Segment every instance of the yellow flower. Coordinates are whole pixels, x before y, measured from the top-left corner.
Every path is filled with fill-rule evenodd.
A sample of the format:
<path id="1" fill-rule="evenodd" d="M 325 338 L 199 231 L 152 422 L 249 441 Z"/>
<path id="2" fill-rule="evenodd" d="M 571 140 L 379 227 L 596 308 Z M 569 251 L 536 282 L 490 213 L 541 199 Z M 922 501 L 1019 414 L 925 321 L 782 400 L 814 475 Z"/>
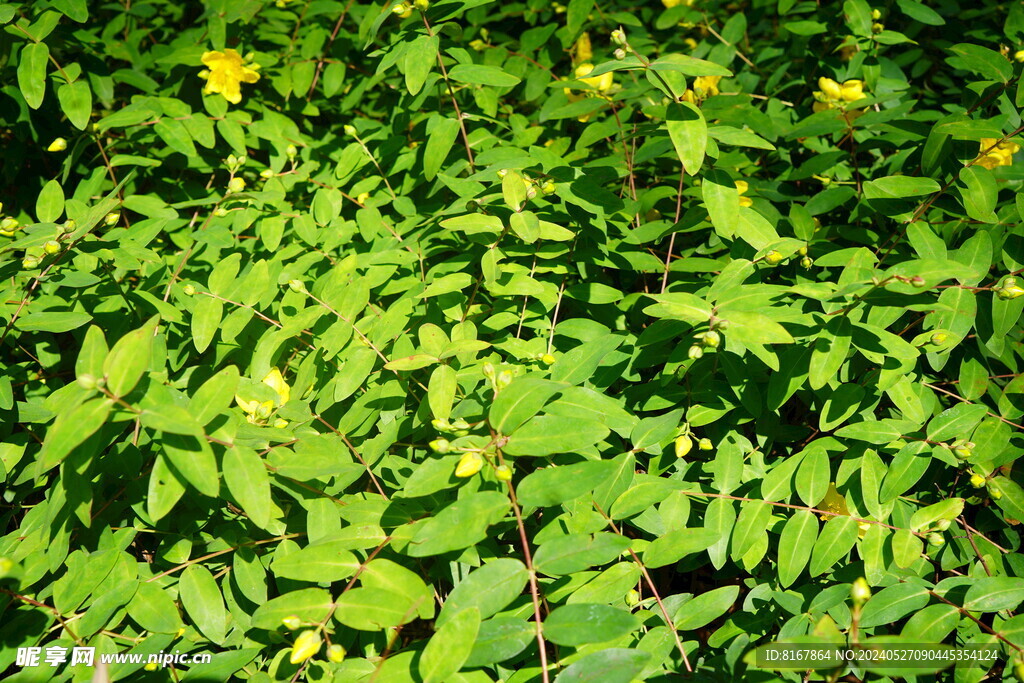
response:
<path id="1" fill-rule="evenodd" d="M 574 46 L 574 61 L 581 63 L 589 63 L 593 57 L 593 53 L 590 38 L 588 32 L 583 32 L 577 40 Z"/>
<path id="2" fill-rule="evenodd" d="M 298 664 L 308 659 L 317 653 L 322 645 L 322 641 L 317 631 L 311 630 L 303 631 L 296 639 L 289 660 L 291 664 Z"/>
<path id="3" fill-rule="evenodd" d="M 735 185 L 740 196 L 739 201 L 740 206 L 745 207 L 751 207 L 754 201 L 749 197 L 744 196 L 749 188 L 748 182 L 741 180 L 735 181 Z"/>
<path id="4" fill-rule="evenodd" d="M 857 80 L 847 80 L 842 84 L 841 91 L 842 99 L 848 102 L 853 102 L 863 98 L 863 81 Z"/>
<path id="5" fill-rule="evenodd" d="M 997 139 L 989 138 L 982 138 L 980 142 L 980 154 L 982 155 L 977 163 L 982 166 L 991 170 L 999 166 L 1010 165 L 1013 163 L 1013 155 L 1020 150 L 1020 146 L 1016 143 L 1008 141 L 998 142 Z"/>
<path id="6" fill-rule="evenodd" d="M 668 9 L 681 5 L 692 6 L 696 0 L 662 0 L 663 5 Z"/>
<path id="7" fill-rule="evenodd" d="M 711 96 L 719 94 L 718 85 L 722 77 L 720 76 L 701 76 L 694 79 L 693 84 L 693 90 L 698 98 L 702 99 Z"/>
<path id="8" fill-rule="evenodd" d="M 829 100 L 838 100 L 842 98 L 842 88 L 837 82 L 829 78 L 821 77 L 818 81 L 819 88 Z"/>
<path id="9" fill-rule="evenodd" d="M 222 52 L 218 51 L 209 51 L 204 53 L 201 60 L 209 69 L 209 73 L 206 77 L 207 83 L 204 89 L 204 94 L 220 93 L 226 100 L 234 104 L 241 103 L 240 83 L 256 83 L 261 76 L 257 72 L 259 66 L 255 64 L 246 64 L 241 55 L 235 50 L 229 48 Z"/>
<path id="10" fill-rule="evenodd" d="M 595 69 L 591 63 L 583 63 L 578 66 L 575 71 L 575 75 L 578 79 L 602 92 L 606 92 L 612 88 L 614 76 L 612 72 L 607 72 L 598 76 L 587 78 L 584 77 Z"/>
<path id="11" fill-rule="evenodd" d="M 263 383 L 272 388 L 277 393 L 280 400 L 278 405 L 282 405 L 288 402 L 290 398 L 290 387 L 284 379 L 279 369 L 274 367 L 263 380 Z"/>
<path id="12" fill-rule="evenodd" d="M 467 478 L 472 476 L 479 472 L 483 464 L 483 458 L 479 453 L 470 451 L 464 454 L 457 465 L 455 475 L 461 478 Z"/>

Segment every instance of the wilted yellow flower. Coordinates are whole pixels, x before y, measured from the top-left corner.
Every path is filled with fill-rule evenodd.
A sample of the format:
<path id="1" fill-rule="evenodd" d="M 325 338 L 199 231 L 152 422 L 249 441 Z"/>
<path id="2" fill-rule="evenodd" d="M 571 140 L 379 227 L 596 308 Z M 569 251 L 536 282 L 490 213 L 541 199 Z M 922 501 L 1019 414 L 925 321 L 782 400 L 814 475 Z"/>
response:
<path id="1" fill-rule="evenodd" d="M 204 94 L 211 94 L 218 93 L 231 103 L 236 104 L 241 102 L 240 83 L 256 83 L 261 76 L 257 72 L 259 65 L 252 63 L 247 64 L 236 50 L 229 48 L 223 51 L 209 51 L 204 53 L 201 59 L 204 65 L 208 66 L 207 84 L 204 89 Z"/>
<path id="2" fill-rule="evenodd" d="M 318 632 L 313 630 L 305 630 L 295 640 L 289 660 L 291 664 L 298 664 L 308 659 L 317 653 L 322 645 L 322 641 Z"/>
<path id="3" fill-rule="evenodd" d="M 1000 142 L 996 139 L 990 138 L 982 138 L 980 142 L 980 157 L 977 163 L 982 166 L 991 170 L 999 166 L 1010 165 L 1013 163 L 1013 155 L 1020 150 L 1020 146 L 1016 143 L 1008 141 L 1004 141 Z"/>
<path id="4" fill-rule="evenodd" d="M 464 454 L 460 460 L 456 468 L 455 475 L 461 478 L 467 478 L 472 476 L 479 472 L 483 464 L 483 457 L 477 452 L 470 451 Z"/>

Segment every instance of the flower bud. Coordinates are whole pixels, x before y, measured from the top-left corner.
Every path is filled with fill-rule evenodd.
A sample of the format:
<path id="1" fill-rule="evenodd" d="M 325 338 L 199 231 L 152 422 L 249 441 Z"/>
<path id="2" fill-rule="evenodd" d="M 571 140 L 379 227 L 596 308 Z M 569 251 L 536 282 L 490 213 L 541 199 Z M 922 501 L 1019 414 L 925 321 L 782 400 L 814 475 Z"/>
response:
<path id="1" fill-rule="evenodd" d="M 972 454 L 972 449 L 974 444 L 969 442 L 961 445 L 954 446 L 953 452 L 956 457 L 960 459 L 968 459 Z"/>
<path id="2" fill-rule="evenodd" d="M 14 232 L 12 231 L 16 230 L 19 224 L 17 220 L 11 217 L 4 217 L 0 222 L 0 230 Z"/>
<path id="3" fill-rule="evenodd" d="M 506 465 L 502 465 L 495 468 L 495 477 L 500 481 L 510 481 L 513 475 L 512 471 L 510 467 Z"/>
<path id="4" fill-rule="evenodd" d="M 864 577 L 858 577 L 853 583 L 851 587 L 851 599 L 855 605 L 860 606 L 867 602 L 871 596 L 871 590 L 869 585 Z"/>
<path id="5" fill-rule="evenodd" d="M 620 60 L 624 59 L 627 54 L 623 48 L 618 48 L 613 52 L 615 59 Z"/>
<path id="6" fill-rule="evenodd" d="M 930 338 L 930 342 L 935 345 L 941 345 L 945 343 L 948 339 L 948 334 L 940 332 L 933 334 Z"/>
<path id="7" fill-rule="evenodd" d="M 496 370 L 494 365 L 489 362 L 485 362 L 482 367 L 482 371 L 485 377 L 493 381 L 496 376 Z"/>
<path id="8" fill-rule="evenodd" d="M 227 189 L 229 193 L 235 193 L 244 191 L 246 184 L 243 178 L 237 176 L 230 178 Z"/>
<path id="9" fill-rule="evenodd" d="M 808 253 L 808 248 L 807 246 L 803 246 L 798 249 L 799 256 L 800 255 L 805 257 Z"/>
<path id="10" fill-rule="evenodd" d="M 877 34 L 885 30 L 885 26 L 880 23 L 873 23 L 871 27 L 872 32 Z"/>
<path id="11" fill-rule="evenodd" d="M 278 418 L 273 422 L 273 427 L 279 429 L 284 429 L 289 425 L 288 421 L 282 418 Z"/>
<path id="12" fill-rule="evenodd" d="M 496 173 L 498 177 L 502 179 L 508 174 L 508 170 L 506 169 L 499 169 Z"/>
<path id="13" fill-rule="evenodd" d="M 554 181 L 550 180 L 545 180 L 541 186 L 541 191 L 543 195 L 551 195 L 556 191 L 556 187 Z"/>
<path id="14" fill-rule="evenodd" d="M 297 156 L 298 150 L 294 144 L 289 144 L 286 149 L 286 155 L 289 159 L 293 159 Z"/>
<path id="15" fill-rule="evenodd" d="M 459 430 L 465 430 L 469 429 L 471 425 L 463 418 L 458 418 L 452 422 L 452 428 Z"/>
<path id="16" fill-rule="evenodd" d="M 213 211 L 213 215 L 217 217 L 223 217 L 228 215 L 228 210 L 222 207 L 218 207 Z"/>
<path id="17" fill-rule="evenodd" d="M 612 43 L 620 47 L 625 46 L 627 42 L 626 35 L 623 29 L 621 27 L 618 29 L 616 29 L 611 32 L 610 37 Z"/>
<path id="18" fill-rule="evenodd" d="M 1011 286 L 1006 286 L 996 291 L 999 298 L 1006 300 L 1012 300 L 1024 295 L 1024 289 L 1016 285 Z"/>
<path id="19" fill-rule="evenodd" d="M 431 421 L 432 426 L 436 431 L 443 432 L 450 432 L 452 428 L 447 419 L 436 418 Z"/>
<path id="20" fill-rule="evenodd" d="M 937 547 L 942 545 L 946 542 L 942 534 L 936 532 L 932 532 L 927 534 L 927 540 L 929 545 Z"/>
<path id="21" fill-rule="evenodd" d="M 813 264 L 813 260 L 809 256 L 805 256 L 800 259 L 800 264 L 803 268 L 807 269 L 811 268 Z"/>
<path id="22" fill-rule="evenodd" d="M 32 270 L 38 267 L 40 262 L 38 258 L 33 256 L 27 256 L 23 258 L 22 265 L 23 269 L 28 270 Z"/>
<path id="23" fill-rule="evenodd" d="M 429 0 L 414 0 L 414 6 L 421 11 L 426 11 L 429 7 Z"/>
<path id="24" fill-rule="evenodd" d="M 301 626 L 301 621 L 299 617 L 295 615 L 291 615 L 286 617 L 282 619 L 282 624 L 290 630 L 298 630 Z"/>
<path id="25" fill-rule="evenodd" d="M 706 346 L 712 348 L 717 348 L 720 344 L 721 339 L 719 334 L 714 331 L 707 331 L 702 337 L 702 343 Z"/>
<path id="26" fill-rule="evenodd" d="M 60 152 L 66 150 L 67 146 L 67 140 L 61 137 L 57 137 L 59 138 L 54 139 L 47 148 L 47 152 Z"/>
<path id="27" fill-rule="evenodd" d="M 447 439 L 439 438 L 431 441 L 428 445 L 435 452 L 441 454 L 445 454 L 449 452 L 450 448 L 450 443 Z"/>
<path id="28" fill-rule="evenodd" d="M 976 473 L 971 476 L 970 480 L 970 484 L 973 488 L 977 488 L 979 489 L 985 487 L 986 483 L 986 478 Z"/>
<path id="29" fill-rule="evenodd" d="M 1012 276 L 1007 276 L 1002 283 L 1004 287 L 1008 287 L 1017 286 L 1018 282 L 1017 278 Z"/>
<path id="30" fill-rule="evenodd" d="M 1018 62 L 1024 62 L 1024 50 L 1019 50 L 1014 53 L 1014 60 Z"/>
<path id="31" fill-rule="evenodd" d="M 455 473 L 456 477 L 463 478 L 468 478 L 478 473 L 482 467 L 484 461 L 479 452 L 471 451 L 464 454 L 457 465 Z"/>
<path id="32" fill-rule="evenodd" d="M 706 451 L 713 450 L 714 446 L 709 438 L 701 438 L 698 443 L 698 449 Z"/>
<path id="33" fill-rule="evenodd" d="M 370 192 L 363 192 L 356 196 L 356 201 L 358 204 L 365 205 L 369 201 L 370 197 Z"/>
<path id="34" fill-rule="evenodd" d="M 871 13 L 871 18 L 876 21 L 880 19 L 881 17 L 881 11 L 877 9 L 873 9 Z"/>
<path id="35" fill-rule="evenodd" d="M 988 492 L 990 497 L 994 500 L 1000 500 L 1003 496 L 1002 491 L 998 489 L 989 488 Z"/>
<path id="36" fill-rule="evenodd" d="M 190 284 L 186 284 L 183 288 L 184 294 L 188 296 L 193 296 L 196 292 L 195 287 Z"/>
<path id="37" fill-rule="evenodd" d="M 773 266 L 779 264 L 785 258 L 782 254 L 776 250 L 770 250 L 764 257 L 764 259 L 768 264 Z"/>
<path id="38" fill-rule="evenodd" d="M 913 276 L 910 282 L 913 287 L 918 288 L 922 288 L 925 286 L 926 282 L 924 278 L 920 276 Z"/>
<path id="39" fill-rule="evenodd" d="M 357 133 L 356 129 L 352 124 L 347 124 L 343 126 L 343 130 L 346 135 L 353 137 L 355 137 Z"/>
<path id="40" fill-rule="evenodd" d="M 679 436 L 675 439 L 674 446 L 675 455 L 677 458 L 681 458 L 687 455 L 691 450 L 693 445 L 692 440 L 689 436 L 684 434 Z"/>
<path id="41" fill-rule="evenodd" d="M 939 531 L 945 531 L 949 529 L 951 525 L 951 520 L 947 519 L 941 519 L 936 522 L 935 527 Z"/>
<path id="42" fill-rule="evenodd" d="M 68 219 L 61 227 L 61 231 L 66 234 L 66 233 L 70 233 L 74 231 L 76 227 L 76 223 L 73 219 Z"/>
<path id="43" fill-rule="evenodd" d="M 314 630 L 303 631 L 296 639 L 289 660 L 290 664 L 298 664 L 310 658 L 318 652 L 322 644 L 322 641 L 318 632 Z"/>
<path id="44" fill-rule="evenodd" d="M 699 345 L 694 345 L 689 348 L 688 353 L 688 359 L 695 360 L 701 358 L 703 355 L 703 350 Z"/>
<path id="45" fill-rule="evenodd" d="M 634 589 L 630 589 L 627 593 L 625 597 L 625 601 L 628 607 L 632 607 L 637 605 L 640 601 L 640 595 L 638 591 Z"/>
<path id="46" fill-rule="evenodd" d="M 392 13 L 401 16 L 405 15 L 411 11 L 411 7 L 404 3 L 400 3 L 392 8 Z"/>
<path id="47" fill-rule="evenodd" d="M 503 370 L 497 375 L 496 383 L 499 389 L 504 389 L 512 382 L 513 378 L 512 372 L 509 370 Z"/>
<path id="48" fill-rule="evenodd" d="M 306 290 L 304 283 L 300 280 L 292 279 L 287 282 L 290 290 L 296 293 L 304 293 Z"/>
<path id="49" fill-rule="evenodd" d="M 151 661 L 146 663 L 143 668 L 146 671 L 156 671 L 160 665 L 155 661 Z"/>
<path id="50" fill-rule="evenodd" d="M 824 77 L 818 79 L 819 90 L 830 100 L 837 100 L 841 98 L 841 87 L 835 80 Z"/>
<path id="51" fill-rule="evenodd" d="M 90 374 L 82 374 L 75 379 L 81 388 L 92 391 L 97 388 L 96 378 Z"/>
<path id="52" fill-rule="evenodd" d="M 273 170 L 268 168 L 261 171 L 260 173 L 260 177 L 266 180 L 272 178 L 276 175 Z"/>
<path id="53" fill-rule="evenodd" d="M 60 250 L 60 244 L 55 240 L 50 240 L 43 244 L 43 249 L 46 254 L 52 255 L 58 253 Z"/>
<path id="54" fill-rule="evenodd" d="M 110 212 L 104 217 L 103 222 L 106 227 L 111 227 L 118 223 L 120 216 L 119 212 Z"/>
<path id="55" fill-rule="evenodd" d="M 269 400 L 259 404 L 255 412 L 256 417 L 264 420 L 269 418 L 273 412 L 274 406 L 273 401 Z"/>
<path id="56" fill-rule="evenodd" d="M 345 648 L 339 644 L 333 644 L 327 648 L 327 658 L 330 662 L 337 663 L 344 661 L 346 654 Z"/>

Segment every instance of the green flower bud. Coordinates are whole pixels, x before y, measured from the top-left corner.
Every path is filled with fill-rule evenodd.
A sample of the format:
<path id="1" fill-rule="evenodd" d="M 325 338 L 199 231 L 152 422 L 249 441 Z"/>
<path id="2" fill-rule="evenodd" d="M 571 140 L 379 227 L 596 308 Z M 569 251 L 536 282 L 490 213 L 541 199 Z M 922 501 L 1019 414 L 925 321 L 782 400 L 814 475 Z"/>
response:
<path id="1" fill-rule="evenodd" d="M 513 378 L 512 372 L 509 370 L 502 370 L 499 374 L 496 380 L 496 383 L 499 389 L 504 389 L 512 382 Z"/>
<path id="2" fill-rule="evenodd" d="M 813 260 L 809 256 L 805 256 L 800 259 L 800 264 L 803 268 L 807 269 L 811 268 L 813 264 Z"/>
<path id="3" fill-rule="evenodd" d="M 304 283 L 301 280 L 292 279 L 287 282 L 290 290 L 296 293 L 304 293 L 306 290 Z"/>
<path id="4" fill-rule="evenodd" d="M 778 264 L 783 261 L 785 257 L 781 253 L 776 250 L 770 250 L 764 257 L 765 262 L 773 266 Z"/>
<path id="5" fill-rule="evenodd" d="M 111 227 L 115 225 L 119 220 L 120 216 L 119 212 L 110 212 L 104 217 L 103 222 L 106 227 Z"/>
<path id="6" fill-rule="evenodd" d="M 616 29 L 611 32 L 610 37 L 612 43 L 618 46 L 625 46 L 627 42 L 626 35 L 623 29 L 621 27 L 618 29 Z"/>
<path id="7" fill-rule="evenodd" d="M 22 261 L 22 265 L 23 269 L 28 270 L 33 270 L 38 267 L 40 262 L 38 258 L 33 256 L 26 256 Z"/>
<path id="8" fill-rule="evenodd" d="M 909 281 L 913 286 L 917 288 L 921 288 L 925 287 L 926 283 L 925 279 L 920 276 L 915 276 Z"/>
<path id="9" fill-rule="evenodd" d="M 701 438 L 698 443 L 698 449 L 706 451 L 713 450 L 714 446 L 711 440 L 707 438 Z"/>
<path id="10" fill-rule="evenodd" d="M 1017 285 L 1005 286 L 997 291 L 997 296 L 1002 299 L 1007 300 L 1012 300 L 1024 295 L 1024 289 Z"/>
<path id="11" fill-rule="evenodd" d="M 67 146 L 67 140 L 61 137 L 57 137 L 59 138 L 54 139 L 47 148 L 47 152 L 60 152 L 66 150 Z"/>
<path id="12" fill-rule="evenodd" d="M 431 441 L 428 445 L 435 452 L 441 454 L 445 454 L 449 452 L 450 448 L 450 443 L 447 439 L 439 438 Z"/>
<path id="13" fill-rule="evenodd" d="M 436 431 L 443 432 L 450 432 L 452 428 L 451 424 L 445 419 L 436 418 L 431 421 L 432 426 Z"/>
<path id="14" fill-rule="evenodd" d="M 97 388 L 97 382 L 95 377 L 90 374 L 83 374 L 78 376 L 76 380 L 79 385 L 84 389 L 92 391 Z"/>
<path id="15" fill-rule="evenodd" d="M 495 468 L 495 477 L 500 481 L 510 481 L 513 475 L 512 471 L 510 467 L 506 465 L 502 465 Z"/>
<path id="16" fill-rule="evenodd" d="M 337 663 L 344 661 L 346 654 L 345 648 L 339 644 L 333 644 L 327 648 L 327 658 L 330 662 Z"/>
<path id="17" fill-rule="evenodd" d="M 979 489 L 985 487 L 987 481 L 985 477 L 981 475 L 974 473 L 971 477 L 969 482 L 972 487 Z"/>
<path id="18" fill-rule="evenodd" d="M 286 149 L 286 154 L 289 159 L 294 159 L 297 155 L 298 152 L 296 146 L 292 144 L 289 144 Z"/>
<path id="19" fill-rule="evenodd" d="M 949 529 L 951 525 L 951 520 L 945 519 L 941 519 L 936 522 L 935 527 L 938 531 L 945 531 Z"/>
<path id="20" fill-rule="evenodd" d="M 808 253 L 808 248 L 807 246 L 803 246 L 798 249 L 799 256 L 800 255 L 805 257 Z"/>
<path id="21" fill-rule="evenodd" d="M 990 497 L 994 500 L 1000 500 L 1003 496 L 1001 490 L 990 487 L 988 491 Z"/>
<path id="22" fill-rule="evenodd" d="M 551 354 L 547 353 L 542 355 L 540 360 L 546 365 L 551 365 L 556 362 L 556 358 Z"/>
<path id="23" fill-rule="evenodd" d="M 60 250 L 60 243 L 54 240 L 49 240 L 43 245 L 43 249 L 46 254 L 52 255 L 58 253 Z"/>
<path id="24" fill-rule="evenodd" d="M 940 533 L 932 532 L 927 535 L 927 540 L 929 545 L 937 547 L 943 545 L 945 541 L 944 537 Z"/>
<path id="25" fill-rule="evenodd" d="M 188 296 L 193 296 L 196 292 L 194 286 L 190 284 L 186 284 L 183 288 L 184 294 Z"/>
<path id="26" fill-rule="evenodd" d="M 937 332 L 930 337 L 930 342 L 935 345 L 941 345 L 945 343 L 948 339 L 948 334 L 940 332 Z"/>
<path id="27" fill-rule="evenodd" d="M 692 360 L 700 359 L 703 355 L 703 350 L 700 346 L 694 345 L 690 347 L 688 353 L 688 357 Z"/>
<path id="28" fill-rule="evenodd" d="M 869 585 L 864 577 L 858 577 L 853 583 L 851 587 L 851 598 L 854 604 L 860 606 L 867 602 L 871 596 L 871 590 Z"/>
<path id="29" fill-rule="evenodd" d="M 295 615 L 291 615 L 286 617 L 282 619 L 282 624 L 290 630 L 298 630 L 301 626 L 301 621 L 299 617 Z"/>
<path id="30" fill-rule="evenodd" d="M 715 348 L 719 346 L 721 340 L 720 336 L 717 332 L 713 331 L 708 331 L 702 336 L 702 341 L 704 345 L 711 348 Z"/>
<path id="31" fill-rule="evenodd" d="M 625 601 L 628 607 L 632 607 L 637 605 L 640 601 L 640 596 L 639 592 L 634 589 L 630 589 L 627 593 L 625 597 Z"/>

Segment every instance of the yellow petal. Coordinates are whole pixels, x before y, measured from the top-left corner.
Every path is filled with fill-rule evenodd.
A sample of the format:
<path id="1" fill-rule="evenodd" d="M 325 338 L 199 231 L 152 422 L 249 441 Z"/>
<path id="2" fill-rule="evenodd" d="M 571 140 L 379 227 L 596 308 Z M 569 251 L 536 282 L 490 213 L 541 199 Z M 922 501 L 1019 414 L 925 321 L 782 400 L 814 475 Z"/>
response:
<path id="1" fill-rule="evenodd" d="M 274 367 L 263 380 L 263 383 L 271 387 L 278 395 L 280 399 L 279 404 L 287 403 L 290 398 L 290 387 L 284 379 L 279 369 Z"/>
<path id="2" fill-rule="evenodd" d="M 821 77 L 818 81 L 819 88 L 829 99 L 836 100 L 841 99 L 841 87 L 837 82 L 829 78 Z"/>
<path id="3" fill-rule="evenodd" d="M 298 664 L 308 659 L 317 653 L 322 645 L 322 641 L 317 631 L 307 630 L 301 633 L 296 639 L 289 660 L 291 664 Z"/>

